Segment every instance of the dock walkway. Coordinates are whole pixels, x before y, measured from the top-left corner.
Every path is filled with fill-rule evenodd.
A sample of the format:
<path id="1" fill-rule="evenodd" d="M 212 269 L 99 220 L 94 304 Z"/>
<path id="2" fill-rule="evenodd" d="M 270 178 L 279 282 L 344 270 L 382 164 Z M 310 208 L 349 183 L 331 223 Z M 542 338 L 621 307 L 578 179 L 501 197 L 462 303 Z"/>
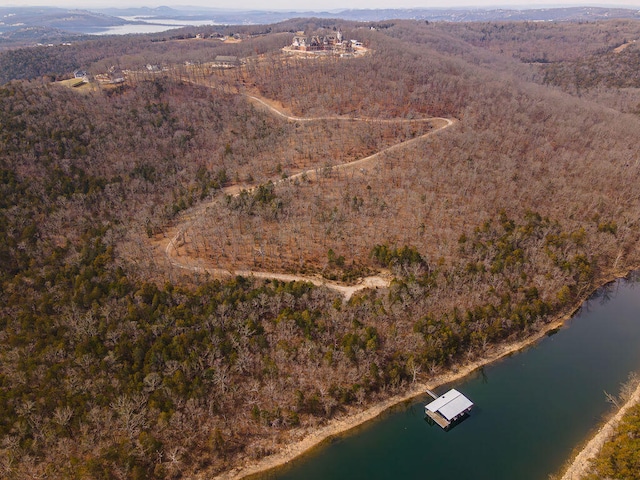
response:
<path id="1" fill-rule="evenodd" d="M 450 422 L 442 416 L 436 412 L 432 412 L 428 410 L 425 410 L 425 412 L 429 418 L 430 418 L 443 429 L 448 429 L 450 426 L 451 422 Z"/>

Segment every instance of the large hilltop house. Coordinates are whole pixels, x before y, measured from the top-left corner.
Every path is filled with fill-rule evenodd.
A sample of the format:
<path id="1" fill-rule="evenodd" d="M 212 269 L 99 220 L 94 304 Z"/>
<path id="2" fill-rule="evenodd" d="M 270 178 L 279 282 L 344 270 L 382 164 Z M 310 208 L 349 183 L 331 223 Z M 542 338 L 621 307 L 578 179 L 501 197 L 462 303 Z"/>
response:
<path id="1" fill-rule="evenodd" d="M 353 53 L 356 46 L 362 47 L 361 43 L 354 40 L 344 41 L 341 31 L 339 31 L 334 33 L 323 35 L 316 34 L 307 36 L 304 32 L 298 32 L 294 35 L 293 40 L 290 46 L 285 48 L 286 51 L 293 51 L 319 53 L 349 54 Z"/>

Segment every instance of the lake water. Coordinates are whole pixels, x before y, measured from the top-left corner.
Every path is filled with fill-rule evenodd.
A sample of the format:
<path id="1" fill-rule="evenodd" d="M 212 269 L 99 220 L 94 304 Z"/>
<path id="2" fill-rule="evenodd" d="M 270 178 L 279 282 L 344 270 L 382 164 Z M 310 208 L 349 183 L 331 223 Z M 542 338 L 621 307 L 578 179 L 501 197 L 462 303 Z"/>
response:
<path id="1" fill-rule="evenodd" d="M 126 24 L 128 25 L 113 26 L 105 29 L 88 31 L 82 32 L 94 35 L 117 35 L 140 34 L 158 33 L 181 27 L 179 26 L 175 26 L 152 24 L 145 25 L 139 24 Z"/>
<path id="2" fill-rule="evenodd" d="M 263 475 L 269 479 L 335 479 L 508 480 L 545 480 L 560 469 L 575 448 L 588 439 L 612 408 L 603 391 L 616 394 L 630 372 L 640 370 L 640 299 L 636 274 L 633 279 L 617 281 L 599 290 L 562 329 L 531 347 L 491 365 L 453 385 L 471 399 L 476 406 L 470 417 L 448 432 L 427 424 L 424 418 L 424 404 L 431 400 L 427 396 L 409 404 L 398 407 L 381 418 L 337 439 L 283 469 Z M 447 391 L 448 386 L 439 389 L 437 393 Z"/>
<path id="3" fill-rule="evenodd" d="M 145 22 L 143 23 L 135 23 L 108 27 L 104 28 L 92 27 L 67 28 L 68 30 L 93 35 L 118 35 L 158 33 L 188 26 L 197 26 L 214 25 L 218 24 L 213 20 L 197 20 L 193 21 L 164 19 L 160 20 L 144 17 L 120 17 L 125 20 L 133 22 Z"/>

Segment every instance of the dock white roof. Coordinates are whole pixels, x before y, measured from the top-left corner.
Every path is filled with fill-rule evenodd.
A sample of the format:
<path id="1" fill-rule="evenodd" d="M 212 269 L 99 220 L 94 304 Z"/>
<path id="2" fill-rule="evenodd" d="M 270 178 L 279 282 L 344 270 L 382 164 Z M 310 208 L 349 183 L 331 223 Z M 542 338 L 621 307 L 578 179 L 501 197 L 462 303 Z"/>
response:
<path id="1" fill-rule="evenodd" d="M 464 412 L 473 406 L 473 403 L 461 393 L 454 389 L 452 389 L 436 399 L 424 407 L 431 412 L 438 412 L 448 420 L 450 421 Z"/>

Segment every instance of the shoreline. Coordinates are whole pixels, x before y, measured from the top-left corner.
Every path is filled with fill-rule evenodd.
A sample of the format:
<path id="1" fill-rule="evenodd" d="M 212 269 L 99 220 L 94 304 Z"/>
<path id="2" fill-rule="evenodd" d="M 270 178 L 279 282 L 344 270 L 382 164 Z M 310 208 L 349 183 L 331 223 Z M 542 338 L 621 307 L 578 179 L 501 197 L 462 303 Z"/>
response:
<path id="1" fill-rule="evenodd" d="M 639 383 L 634 392 L 626 402 L 615 413 L 605 424 L 600 426 L 596 432 L 581 449 L 577 455 L 572 460 L 569 466 L 559 479 L 561 480 L 579 480 L 585 476 L 589 471 L 590 465 L 590 460 L 597 456 L 606 442 L 611 438 L 626 413 L 634 406 L 640 403 L 640 385 Z"/>
<path id="2" fill-rule="evenodd" d="M 595 291 L 612 282 L 625 277 L 639 267 L 612 272 L 603 276 L 597 287 L 584 294 L 568 312 L 560 315 L 534 334 L 524 339 L 493 347 L 481 357 L 476 360 L 438 375 L 426 383 L 415 383 L 408 391 L 401 395 L 395 395 L 386 400 L 377 403 L 363 411 L 355 414 L 349 414 L 343 418 L 331 421 L 326 425 L 306 435 L 300 440 L 289 444 L 278 452 L 256 461 L 239 466 L 213 477 L 199 475 L 195 478 L 211 478 L 215 480 L 239 480 L 259 475 L 286 465 L 290 462 L 310 452 L 331 438 L 357 428 L 374 419 L 392 407 L 426 394 L 426 389 L 433 390 L 441 386 L 461 379 L 483 367 L 524 349 L 540 341 L 550 332 L 561 327 L 576 314 L 583 304 Z M 640 385 L 632 397 L 640 399 Z M 582 453 L 581 451 L 574 463 Z M 296 432 L 290 431 L 295 436 Z M 588 445 L 595 439 L 591 439 Z"/>

